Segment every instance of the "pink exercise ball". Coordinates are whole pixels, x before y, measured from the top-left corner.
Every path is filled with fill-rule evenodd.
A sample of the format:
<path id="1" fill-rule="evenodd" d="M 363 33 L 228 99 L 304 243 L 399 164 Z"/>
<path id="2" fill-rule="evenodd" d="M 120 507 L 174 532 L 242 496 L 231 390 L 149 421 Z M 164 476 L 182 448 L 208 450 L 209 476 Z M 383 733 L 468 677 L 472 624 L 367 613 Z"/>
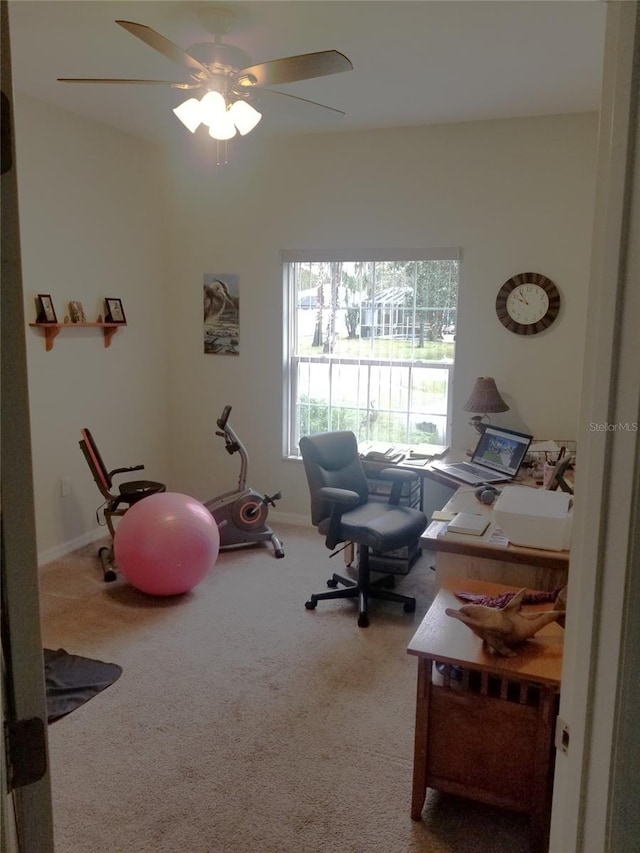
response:
<path id="1" fill-rule="evenodd" d="M 217 525 L 211 514 L 201 502 L 184 494 L 167 492 L 150 495 L 132 506 L 119 521 L 114 539 L 115 559 L 122 573 L 132 586 L 150 595 L 167 596 L 181 594 L 195 587 L 215 564 L 219 551 L 220 539 Z"/>

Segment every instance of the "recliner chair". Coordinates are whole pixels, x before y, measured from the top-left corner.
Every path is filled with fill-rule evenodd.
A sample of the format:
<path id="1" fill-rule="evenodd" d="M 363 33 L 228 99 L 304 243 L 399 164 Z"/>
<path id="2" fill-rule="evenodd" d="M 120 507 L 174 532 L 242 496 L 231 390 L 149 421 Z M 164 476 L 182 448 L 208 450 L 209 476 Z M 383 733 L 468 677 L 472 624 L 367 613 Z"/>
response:
<path id="1" fill-rule="evenodd" d="M 299 444 L 310 491 L 312 523 L 324 537 L 327 548 L 334 550 L 338 543 L 351 542 L 358 545 L 357 581 L 334 573 L 327 583 L 331 591 L 311 595 L 305 605 L 308 610 L 315 609 L 319 600 L 353 598 L 358 600 L 358 626 L 365 627 L 369 625 L 368 610 L 369 599 L 380 599 L 402 603 L 406 613 L 414 612 L 416 603 L 414 598 L 391 591 L 395 581 L 393 574 L 387 573 L 375 580 L 370 579 L 369 551 L 388 552 L 414 544 L 427 526 L 427 518 L 422 511 L 399 504 L 403 484 L 414 479 L 416 474 L 396 467 L 385 469 L 376 475 L 392 482 L 388 503 L 370 499 L 367 479 L 359 457 L 356 437 L 352 431 L 336 431 L 301 437 Z"/>
<path id="2" fill-rule="evenodd" d="M 154 481 L 146 480 L 127 481 L 119 484 L 117 494 L 113 490 L 113 477 L 122 474 L 144 469 L 144 465 L 118 468 L 109 471 L 105 465 L 91 432 L 88 428 L 82 428 L 82 438 L 79 445 L 89 466 L 95 481 L 104 499 L 104 503 L 96 511 L 96 520 L 100 523 L 100 511 L 103 512 L 105 522 L 111 535 L 112 543 L 110 547 L 103 546 L 98 550 L 103 569 L 104 581 L 112 581 L 116 579 L 114 560 L 113 543 L 115 532 L 113 517 L 121 517 L 135 503 L 149 495 L 166 491 L 166 484 Z"/>

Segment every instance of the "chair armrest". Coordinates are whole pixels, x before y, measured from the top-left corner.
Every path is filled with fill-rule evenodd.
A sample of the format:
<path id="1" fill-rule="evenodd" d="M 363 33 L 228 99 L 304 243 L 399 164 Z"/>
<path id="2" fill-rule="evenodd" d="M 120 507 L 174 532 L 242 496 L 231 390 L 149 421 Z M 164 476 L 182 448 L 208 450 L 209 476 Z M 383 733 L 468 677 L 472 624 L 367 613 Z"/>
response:
<path id="1" fill-rule="evenodd" d="M 317 493 L 317 497 L 330 504 L 330 510 L 329 529 L 326 534 L 325 543 L 327 548 L 333 549 L 343 539 L 340 535 L 341 515 L 350 507 L 357 506 L 360 502 L 360 497 L 358 493 L 350 490 L 332 487 L 321 487 Z"/>
<path id="2" fill-rule="evenodd" d="M 356 505 L 360 500 L 358 493 L 354 491 L 345 489 L 325 486 L 320 488 L 316 495 L 323 500 L 328 502 L 341 505 L 343 508 Z"/>
<path id="3" fill-rule="evenodd" d="M 411 482 L 417 479 L 418 475 L 411 471 L 405 470 L 396 467 L 394 468 L 385 468 L 378 472 L 378 477 L 392 482 L 392 486 L 389 498 L 388 503 L 392 505 L 398 505 L 400 500 L 403 486 L 406 482 Z"/>
<path id="4" fill-rule="evenodd" d="M 109 477 L 110 479 L 115 475 L 121 474 L 144 469 L 144 465 L 136 465 L 138 466 L 117 468 L 109 472 Z"/>

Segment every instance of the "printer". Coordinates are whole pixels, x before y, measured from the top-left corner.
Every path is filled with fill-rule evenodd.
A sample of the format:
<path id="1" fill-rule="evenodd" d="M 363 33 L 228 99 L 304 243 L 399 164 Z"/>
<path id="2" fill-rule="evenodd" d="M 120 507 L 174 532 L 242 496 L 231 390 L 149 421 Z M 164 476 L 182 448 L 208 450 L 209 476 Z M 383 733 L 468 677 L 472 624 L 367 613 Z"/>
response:
<path id="1" fill-rule="evenodd" d="M 564 492 L 521 486 L 505 486 L 494 505 L 494 521 L 513 545 L 550 550 L 568 550 L 570 546 L 573 514 L 573 499 L 571 495 Z"/>

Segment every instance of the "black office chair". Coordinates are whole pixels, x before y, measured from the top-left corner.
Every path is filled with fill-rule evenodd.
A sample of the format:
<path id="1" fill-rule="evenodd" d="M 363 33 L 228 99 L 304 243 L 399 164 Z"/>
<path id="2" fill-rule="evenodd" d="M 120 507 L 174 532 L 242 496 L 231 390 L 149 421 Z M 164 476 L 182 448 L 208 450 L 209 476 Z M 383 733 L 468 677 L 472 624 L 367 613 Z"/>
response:
<path id="1" fill-rule="evenodd" d="M 311 495 L 312 522 L 325 537 L 326 547 L 333 550 L 339 542 L 352 542 L 358 545 L 357 581 L 334 573 L 327 583 L 331 591 L 311 595 L 305 605 L 308 610 L 315 609 L 319 600 L 355 597 L 358 601 L 359 612 L 358 625 L 365 628 L 368 624 L 368 599 L 381 599 L 403 603 L 405 612 L 415 611 L 416 599 L 390 591 L 395 582 L 393 574 L 387 573 L 374 581 L 370 578 L 369 551 L 385 553 L 414 544 L 427 525 L 427 519 L 422 511 L 399 504 L 403 484 L 414 479 L 414 473 L 396 468 L 385 469 L 377 475 L 392 482 L 388 503 L 370 499 L 367 480 L 359 457 L 356 437 L 351 431 L 337 431 L 301 437 L 299 444 Z M 337 589 L 339 583 L 345 588 Z"/>
<path id="2" fill-rule="evenodd" d="M 103 569 L 104 581 L 112 581 L 116 579 L 113 544 L 115 533 L 113 517 L 121 517 L 133 504 L 150 495 L 167 491 L 164 483 L 147 480 L 139 480 L 124 482 L 118 486 L 118 492 L 114 491 L 113 477 L 126 473 L 144 469 L 144 465 L 139 465 L 108 470 L 92 435 L 88 428 L 82 428 L 82 439 L 79 444 L 104 501 L 95 513 L 98 523 L 106 523 L 113 543 L 108 547 L 104 546 L 98 550 Z M 102 511 L 104 522 L 99 519 Z"/>

